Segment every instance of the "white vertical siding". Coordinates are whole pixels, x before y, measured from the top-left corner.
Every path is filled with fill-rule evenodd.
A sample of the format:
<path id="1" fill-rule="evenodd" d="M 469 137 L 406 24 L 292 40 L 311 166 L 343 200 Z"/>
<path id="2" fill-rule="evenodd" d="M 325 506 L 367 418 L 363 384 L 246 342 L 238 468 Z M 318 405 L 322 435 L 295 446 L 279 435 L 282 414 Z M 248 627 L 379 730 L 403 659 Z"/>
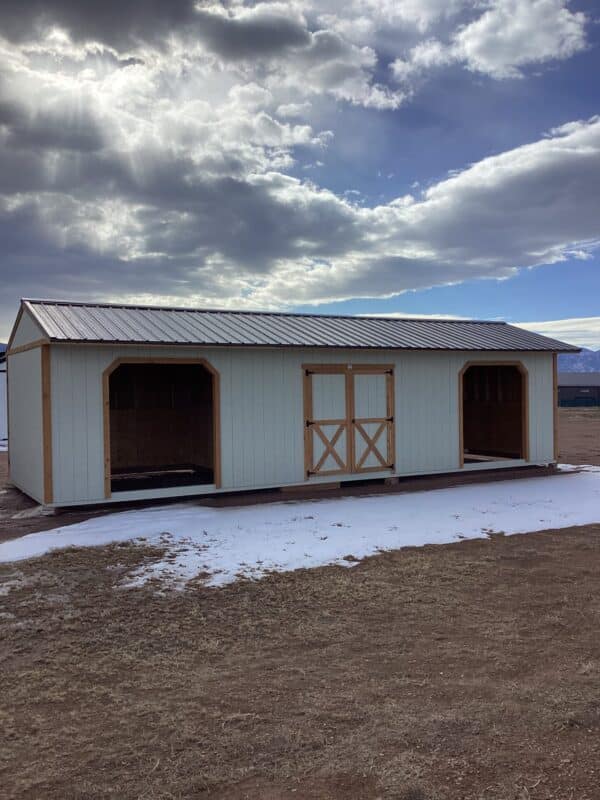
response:
<path id="1" fill-rule="evenodd" d="M 38 501 L 43 502 L 44 491 L 43 482 L 42 390 L 41 369 L 41 348 L 35 348 L 24 352 L 8 356 L 8 395 L 10 466 L 10 479 L 17 486 Z"/>
<path id="2" fill-rule="evenodd" d="M 529 371 L 529 406 L 530 460 L 534 463 L 549 463 L 553 458 L 552 361 L 551 353 L 508 353 L 351 351 L 288 349 L 201 348 L 52 345 L 52 418 L 54 491 L 56 504 L 104 501 L 102 387 L 102 371 L 117 357 L 204 357 L 220 372 L 221 396 L 221 452 L 222 486 L 224 490 L 304 483 L 304 431 L 302 369 L 304 363 L 332 363 L 395 364 L 395 402 L 396 474 L 402 475 L 459 470 L 458 374 L 466 361 L 520 360 Z M 358 388 L 362 403 L 363 387 Z"/>
<path id="3" fill-rule="evenodd" d="M 462 359 L 453 353 L 411 353 L 400 354 L 395 370 L 396 438 L 396 462 L 398 474 L 410 474 L 431 471 L 447 471 L 459 468 L 458 373 Z"/>
<path id="4" fill-rule="evenodd" d="M 553 423 L 554 415 L 553 372 L 552 355 L 545 353 L 534 353 L 521 358 L 522 362 L 528 371 L 529 387 L 529 416 L 530 460 L 536 463 L 547 463 L 553 461 Z"/>

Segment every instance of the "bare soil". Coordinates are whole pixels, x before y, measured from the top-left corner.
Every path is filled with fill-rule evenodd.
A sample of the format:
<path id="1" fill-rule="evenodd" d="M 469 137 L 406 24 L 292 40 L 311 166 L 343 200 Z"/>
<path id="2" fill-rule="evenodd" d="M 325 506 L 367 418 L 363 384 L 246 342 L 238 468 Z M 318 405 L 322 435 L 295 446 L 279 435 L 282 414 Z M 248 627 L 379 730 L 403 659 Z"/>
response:
<path id="1" fill-rule="evenodd" d="M 559 458 L 564 463 L 576 463 L 600 465 L 600 408 L 560 408 L 559 413 Z"/>
<path id="2" fill-rule="evenodd" d="M 157 550 L 126 545 L 62 551 L 0 570 L 0 702 L 0 796 L 10 798 L 107 798 L 259 800 L 593 800 L 600 798 L 600 524 L 573 529 L 403 550 L 367 558 L 351 570 L 333 567 L 278 574 L 217 589 L 194 585 L 183 592 L 162 592 L 160 584 L 127 591 L 118 586 L 132 568 L 160 557 Z M 600 416 L 561 412 L 562 459 L 589 463 L 600 434 Z"/>

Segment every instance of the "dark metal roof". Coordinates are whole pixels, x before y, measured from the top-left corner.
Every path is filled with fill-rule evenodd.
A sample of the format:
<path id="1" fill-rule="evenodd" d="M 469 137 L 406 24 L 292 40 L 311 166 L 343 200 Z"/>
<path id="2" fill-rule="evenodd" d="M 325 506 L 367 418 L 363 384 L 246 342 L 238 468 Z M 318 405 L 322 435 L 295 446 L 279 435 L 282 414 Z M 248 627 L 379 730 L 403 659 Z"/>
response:
<path id="1" fill-rule="evenodd" d="M 558 385 L 564 387 L 600 387 L 600 372 L 573 372 L 569 373 L 565 372 L 559 372 L 558 377 Z"/>
<path id="2" fill-rule="evenodd" d="M 578 352 L 579 348 L 500 322 L 372 317 L 359 317 L 158 307 L 83 303 L 43 300 L 24 300 L 23 304 L 31 313 L 51 341 L 87 343 L 170 344 L 215 346 L 290 347 L 425 350 L 537 351 Z"/>

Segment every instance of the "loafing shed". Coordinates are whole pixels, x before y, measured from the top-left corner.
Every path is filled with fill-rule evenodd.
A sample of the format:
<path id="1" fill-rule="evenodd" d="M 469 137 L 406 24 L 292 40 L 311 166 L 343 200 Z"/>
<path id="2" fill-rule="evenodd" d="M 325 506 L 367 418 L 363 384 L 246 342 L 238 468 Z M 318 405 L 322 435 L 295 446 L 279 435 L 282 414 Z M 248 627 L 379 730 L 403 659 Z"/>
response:
<path id="1" fill-rule="evenodd" d="M 532 465 L 548 465 L 556 460 L 557 352 L 578 352 L 578 348 L 499 322 L 455 321 L 240 312 L 23 300 L 8 346 L 9 454 L 11 482 L 38 501 L 59 506 L 190 495 Z"/>
<path id="2" fill-rule="evenodd" d="M 558 379 L 558 396 L 559 406 L 570 407 L 596 407 L 600 406 L 600 372 L 595 372 L 579 373 L 559 372 Z"/>

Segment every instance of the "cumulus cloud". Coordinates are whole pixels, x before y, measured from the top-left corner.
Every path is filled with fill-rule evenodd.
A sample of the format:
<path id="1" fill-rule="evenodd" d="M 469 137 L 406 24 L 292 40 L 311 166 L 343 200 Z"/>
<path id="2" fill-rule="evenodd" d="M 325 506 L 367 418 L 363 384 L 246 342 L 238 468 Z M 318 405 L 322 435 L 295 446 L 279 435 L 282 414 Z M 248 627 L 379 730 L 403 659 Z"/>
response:
<path id="1" fill-rule="evenodd" d="M 403 57 L 396 58 L 390 66 L 393 75 L 400 83 L 407 83 L 435 68 L 454 63 L 463 65 L 469 70 L 487 75 L 495 79 L 522 78 L 524 68 L 568 58 L 586 48 L 585 13 L 569 11 L 566 0 L 491 0 L 481 14 L 451 33 L 447 42 L 432 38 L 419 42 Z"/>
<path id="2" fill-rule="evenodd" d="M 466 7 L 479 5 L 471 0 L 354 0 L 350 3 L 339 0 L 320 0 L 318 20 L 341 32 L 351 40 L 376 42 L 379 32 L 388 33 L 424 34 L 441 21 L 451 19 Z"/>
<path id="3" fill-rule="evenodd" d="M 320 164 L 335 142 L 313 109 L 345 103 L 382 110 L 400 108 L 413 90 L 382 83 L 382 63 L 404 42 L 411 43 L 405 71 L 396 63 L 397 79 L 406 80 L 452 61 L 434 26 L 452 23 L 470 13 L 483 20 L 493 7 L 462 3 L 362 0 L 354 2 L 229 4 L 158 3 L 150 15 L 146 4 L 125 0 L 116 5 L 47 0 L 43 3 L 3 3 L 0 48 L 0 232 L 3 244 L 3 317 L 11 317 L 16 296 L 26 294 L 235 306 L 272 307 L 392 294 L 480 277 L 508 277 L 518 269 L 590 252 L 598 238 L 600 120 L 575 121 L 526 146 L 481 161 L 424 190 L 375 207 L 289 175 L 301 151 L 309 164 Z M 472 47 L 466 63 L 484 63 L 481 48 Z M 487 72 L 499 77 L 499 56 Z M 576 45 L 556 46 L 560 58 Z M 465 43 L 470 22 L 457 33 Z"/>
<path id="4" fill-rule="evenodd" d="M 412 48 L 407 58 L 397 58 L 390 65 L 391 73 L 398 82 L 409 83 L 416 77 L 435 68 L 453 63 L 456 59 L 453 49 L 434 39 L 428 39 L 418 43 Z"/>
<path id="5" fill-rule="evenodd" d="M 600 317 L 581 317 L 539 322 L 526 322 L 514 323 L 526 329 L 583 347 L 600 350 Z"/>
<path id="6" fill-rule="evenodd" d="M 470 69 L 499 78 L 519 77 L 523 66 L 568 58 L 585 47 L 585 15 L 581 12 L 572 12 L 566 6 L 565 0 L 496 0 L 484 14 L 460 30 L 454 38 L 454 47 L 457 57 L 464 60 Z"/>

